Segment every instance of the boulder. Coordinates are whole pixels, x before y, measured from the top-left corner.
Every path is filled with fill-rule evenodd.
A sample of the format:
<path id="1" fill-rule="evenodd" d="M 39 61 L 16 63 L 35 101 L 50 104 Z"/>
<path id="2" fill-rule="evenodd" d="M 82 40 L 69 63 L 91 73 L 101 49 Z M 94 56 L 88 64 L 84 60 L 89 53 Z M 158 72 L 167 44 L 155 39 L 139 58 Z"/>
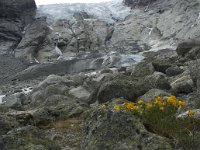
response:
<path id="1" fill-rule="evenodd" d="M 90 150 L 94 149 L 98 150 L 107 149 L 125 150 L 134 149 L 143 149 L 147 150 L 160 149 L 167 149 L 171 150 L 173 149 L 170 143 L 170 140 L 164 137 L 159 136 L 147 131 L 140 119 L 133 115 L 133 114 L 120 111 L 113 110 L 113 105 L 104 105 L 93 108 L 87 113 L 84 125 L 84 134 L 81 149 L 85 149 Z"/>
<path id="2" fill-rule="evenodd" d="M 133 101 L 136 97 L 137 98 L 138 95 L 136 94 L 140 89 L 136 88 L 138 87 L 136 86 L 137 82 L 133 82 L 127 79 L 123 79 L 125 80 L 117 80 L 109 81 L 101 85 L 97 94 L 97 99 L 99 103 L 103 103 L 109 101 L 113 98 L 118 98 L 123 97 L 130 100 L 132 99 Z"/>
<path id="3" fill-rule="evenodd" d="M 150 75 L 145 77 L 144 82 L 143 80 L 145 88 L 149 89 L 149 90 L 153 88 L 156 88 L 164 90 L 169 90 L 171 88 L 170 84 L 167 79 L 165 74 L 164 74 L 160 72 L 154 72 L 154 74 Z"/>
<path id="4" fill-rule="evenodd" d="M 183 42 L 179 43 L 179 45 L 178 45 L 176 50 L 177 54 L 181 56 L 185 56 L 185 54 L 187 54 L 192 48 L 196 47 L 200 47 L 200 42 L 198 40 L 194 39 L 189 39 L 191 40 L 187 40 Z"/>
<path id="5" fill-rule="evenodd" d="M 132 74 L 132 76 L 139 77 L 145 77 L 145 76 L 153 74 L 155 70 L 152 64 L 152 63 L 144 61 L 142 62 L 141 62 L 136 65 Z"/>
<path id="6" fill-rule="evenodd" d="M 22 110 L 22 103 L 23 99 L 22 96 L 23 98 L 22 94 L 18 93 L 18 94 L 9 95 L 3 98 L 3 103 L 4 101 L 3 105 L 10 108 L 17 110 Z"/>
<path id="7" fill-rule="evenodd" d="M 72 81 L 71 82 L 68 80 L 64 78 L 66 77 L 62 77 L 57 75 L 51 74 L 53 75 L 49 75 L 46 79 L 39 83 L 39 84 L 36 89 L 43 89 L 50 85 L 55 84 L 63 84 L 67 86 L 73 86 Z"/>
<path id="8" fill-rule="evenodd" d="M 188 64 L 189 72 L 190 70 L 190 75 L 193 81 L 195 86 L 197 85 L 197 80 L 200 79 L 200 59 L 198 59 L 196 60 L 190 61 L 186 64 Z"/>
<path id="9" fill-rule="evenodd" d="M 98 90 L 98 92 L 93 94 L 93 100 L 95 99 L 95 95 L 96 96 L 99 103 L 103 103 L 109 101 L 113 98 L 118 98 L 123 97 L 131 101 L 136 101 L 136 99 L 140 96 L 144 94 L 151 89 L 157 88 L 159 89 L 168 90 L 170 89 L 170 85 L 166 78 L 164 74 L 157 72 L 154 73 L 154 74 L 147 76 L 145 78 L 137 78 L 131 77 L 131 78 L 124 76 L 125 77 L 121 76 L 120 78 L 115 78 L 108 81 L 103 82 L 100 86 Z"/>
<path id="10" fill-rule="evenodd" d="M 170 96 L 170 94 L 163 90 L 157 89 L 152 89 L 150 90 L 140 97 L 139 99 L 143 100 L 145 102 L 152 102 L 150 101 L 154 99 L 158 96 L 165 97 L 166 96 Z"/>
<path id="11" fill-rule="evenodd" d="M 90 94 L 84 87 L 80 86 L 79 87 L 71 89 L 69 92 L 69 94 L 70 94 L 77 98 L 82 100 L 87 101 L 90 96 Z"/>
<path id="12" fill-rule="evenodd" d="M 174 76 L 175 76 L 180 74 L 184 72 L 184 70 L 177 66 L 172 66 L 170 67 L 165 71 L 167 76 L 171 76 L 169 77 Z"/>
<path id="13" fill-rule="evenodd" d="M 183 93 L 187 94 L 192 92 L 194 89 L 194 85 L 190 75 L 185 75 L 181 77 L 176 80 L 170 84 L 172 88 L 172 91 L 176 93 Z"/>
<path id="14" fill-rule="evenodd" d="M 173 65 L 172 64 L 170 61 L 171 60 L 165 59 L 160 60 L 162 59 L 156 59 L 158 60 L 154 60 L 152 63 L 152 64 L 156 71 L 164 73 L 166 73 L 166 70 Z"/>
<path id="15" fill-rule="evenodd" d="M 190 50 L 185 56 L 187 58 L 193 60 L 200 59 L 200 45 L 199 47 L 195 47 Z"/>

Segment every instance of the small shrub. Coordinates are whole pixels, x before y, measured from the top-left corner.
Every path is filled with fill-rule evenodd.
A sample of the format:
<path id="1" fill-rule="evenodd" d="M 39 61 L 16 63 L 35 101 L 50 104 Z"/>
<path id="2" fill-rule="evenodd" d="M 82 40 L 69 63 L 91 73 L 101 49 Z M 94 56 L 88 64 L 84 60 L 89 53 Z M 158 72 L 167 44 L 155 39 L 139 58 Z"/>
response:
<path id="1" fill-rule="evenodd" d="M 189 149 L 199 149 L 200 147 L 200 132 L 199 127 L 200 121 L 194 118 L 194 112 L 191 110 L 188 111 L 188 117 L 184 119 L 177 118 L 176 115 L 186 108 L 187 106 L 186 102 L 182 100 L 179 100 L 174 96 L 165 97 L 165 98 L 159 96 L 150 102 L 148 104 L 141 100 L 138 100 L 136 103 L 132 102 L 126 102 L 122 104 L 116 105 L 114 105 L 114 109 L 117 111 L 123 111 L 130 112 L 141 117 L 146 128 L 149 131 L 159 135 L 164 136 L 173 140 L 175 148 L 181 147 L 188 150 Z"/>

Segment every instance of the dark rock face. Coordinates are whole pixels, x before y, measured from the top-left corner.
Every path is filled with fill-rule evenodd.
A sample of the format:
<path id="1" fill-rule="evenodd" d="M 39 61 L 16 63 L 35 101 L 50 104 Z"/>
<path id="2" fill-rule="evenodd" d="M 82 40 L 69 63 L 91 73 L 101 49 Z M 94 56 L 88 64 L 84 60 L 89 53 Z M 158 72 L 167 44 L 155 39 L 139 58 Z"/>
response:
<path id="1" fill-rule="evenodd" d="M 124 0 L 124 2 L 123 0 L 124 4 L 132 8 L 134 8 L 136 6 L 145 6 L 157 0 Z"/>
<path id="2" fill-rule="evenodd" d="M 35 14 L 36 6 L 35 1 L 33 0 L 18 0 L 14 1 L 10 0 L 0 0 L 0 48 L 1 46 L 0 54 L 10 52 L 17 46 L 21 39 L 22 35 L 23 28 L 32 21 Z"/>
<path id="3" fill-rule="evenodd" d="M 0 18 L 12 18 L 16 19 L 17 18 L 21 18 L 27 10 L 34 10 L 36 9 L 36 5 L 34 0 L 14 0 L 16 1 L 10 0 L 0 0 Z"/>
<path id="4" fill-rule="evenodd" d="M 50 33 L 50 29 L 49 29 L 45 18 L 38 18 L 40 19 L 36 19 L 31 25 L 29 25 L 25 31 L 25 34 L 22 39 L 18 46 L 15 50 L 15 56 L 16 58 L 20 58 L 28 63 L 32 63 L 36 61 L 34 60 L 37 59 L 39 51 L 42 49 L 44 50 L 42 51 L 53 51 L 55 46 L 54 46 L 53 42 L 49 39 L 48 39 L 47 35 Z M 50 60 L 52 54 L 50 55 L 48 55 Z M 58 57 L 57 55 L 56 59 Z"/>

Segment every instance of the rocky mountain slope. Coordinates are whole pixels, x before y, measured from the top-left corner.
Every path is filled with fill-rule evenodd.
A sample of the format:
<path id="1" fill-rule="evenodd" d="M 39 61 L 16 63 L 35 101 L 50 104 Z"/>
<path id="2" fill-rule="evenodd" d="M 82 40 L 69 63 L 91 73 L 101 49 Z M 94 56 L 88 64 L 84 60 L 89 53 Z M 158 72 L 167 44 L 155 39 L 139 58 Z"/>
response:
<path id="1" fill-rule="evenodd" d="M 170 0 L 166 1 L 158 0 L 120 0 L 98 4 L 60 4 L 40 6 L 37 9 L 34 0 L 21 0 L 9 1 L 0 0 L 0 102 L 0 150 L 76 150 L 137 149 L 151 150 L 158 149 L 199 149 L 199 127 L 200 105 L 199 101 L 200 81 L 199 73 L 200 69 L 200 28 L 199 24 L 200 4 L 199 0 Z M 158 96 L 168 99 L 158 110 L 159 114 L 164 113 L 167 103 L 173 102 L 172 106 L 176 105 L 176 112 L 163 124 L 164 116 L 157 123 L 145 120 L 141 117 L 146 113 L 131 113 L 122 108 L 128 104 L 127 108 L 134 109 L 147 106 L 138 104 L 137 98 L 152 107 L 158 104 L 150 103 L 152 99 L 162 99 L 157 97 Z M 186 118 L 186 122 L 182 121 L 175 124 L 179 117 Z M 186 102 L 188 107 L 177 107 L 185 105 Z M 159 130 L 161 125 L 164 131 Z M 170 123 L 174 123 L 172 127 Z M 187 126 L 180 126 L 182 124 Z"/>

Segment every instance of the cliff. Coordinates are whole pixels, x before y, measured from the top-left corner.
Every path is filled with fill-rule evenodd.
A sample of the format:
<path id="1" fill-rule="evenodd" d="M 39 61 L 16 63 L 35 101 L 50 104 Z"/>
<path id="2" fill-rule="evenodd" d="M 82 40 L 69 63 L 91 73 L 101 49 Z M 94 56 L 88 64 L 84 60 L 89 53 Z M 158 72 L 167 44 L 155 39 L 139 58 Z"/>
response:
<path id="1" fill-rule="evenodd" d="M 11 0 L 0 0 L 0 18 L 15 18 L 13 19 L 20 18 L 23 14 L 24 16 L 24 12 L 28 12 L 27 14 L 36 9 L 36 4 L 34 0 L 13 0 L 15 1 Z"/>
<path id="2" fill-rule="evenodd" d="M 26 25 L 31 23 L 34 19 L 36 7 L 35 1 L 33 0 L 0 0 L 0 48 L 1 46 L 0 54 L 6 54 L 4 53 L 12 52 L 16 47 L 20 41 L 22 37 L 22 33 Z"/>

